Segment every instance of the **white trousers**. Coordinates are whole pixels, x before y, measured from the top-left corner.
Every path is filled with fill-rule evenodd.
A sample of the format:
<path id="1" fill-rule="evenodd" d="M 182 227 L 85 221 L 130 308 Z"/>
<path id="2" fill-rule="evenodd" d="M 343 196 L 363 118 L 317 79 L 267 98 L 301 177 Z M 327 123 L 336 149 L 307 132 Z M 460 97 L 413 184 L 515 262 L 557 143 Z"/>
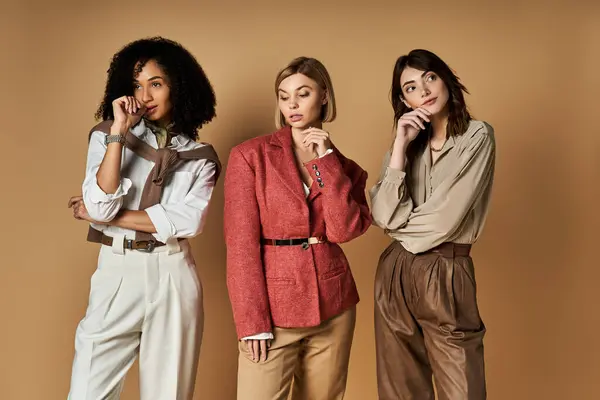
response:
<path id="1" fill-rule="evenodd" d="M 85 316 L 78 326 L 75 341 L 75 355 L 73 364 L 69 400 L 108 400 L 119 399 L 125 376 L 139 354 L 141 400 L 191 400 L 193 396 L 203 325 L 202 288 L 195 269 L 195 263 L 187 241 L 179 242 L 175 240 L 149 253 L 132 250 L 121 251 L 105 246 L 101 247 L 97 269 L 92 276 L 89 303 Z"/>

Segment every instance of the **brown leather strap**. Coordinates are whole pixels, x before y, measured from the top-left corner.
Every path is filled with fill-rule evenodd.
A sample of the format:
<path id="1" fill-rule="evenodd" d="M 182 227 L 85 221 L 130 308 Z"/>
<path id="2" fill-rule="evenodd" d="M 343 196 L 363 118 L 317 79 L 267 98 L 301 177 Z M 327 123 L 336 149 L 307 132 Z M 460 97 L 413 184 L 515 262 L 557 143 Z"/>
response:
<path id="1" fill-rule="evenodd" d="M 154 166 L 150 172 L 144 185 L 138 209 L 143 210 L 160 203 L 163 188 L 163 184 L 168 176 L 173 170 L 179 161 L 205 159 L 214 162 L 216 166 L 215 184 L 218 179 L 221 171 L 221 163 L 215 150 L 210 144 L 196 149 L 179 152 L 167 148 L 155 149 L 144 141 L 138 138 L 130 132 L 127 132 L 125 146 L 141 157 L 154 163 Z M 95 131 L 100 131 L 109 135 L 113 120 L 107 120 L 96 125 L 90 132 L 90 136 Z M 144 232 L 136 231 L 136 241 L 153 241 L 155 240 L 152 234 Z M 92 227 L 88 233 L 88 240 L 95 238 L 97 235 L 91 232 Z"/>
<path id="2" fill-rule="evenodd" d="M 135 250 L 139 250 L 149 252 L 153 251 L 155 248 L 160 247 L 166 244 L 154 239 L 148 240 L 132 240 L 124 239 L 123 244 L 123 249 Z M 100 243 L 107 246 L 112 247 L 114 241 L 113 237 L 105 235 L 102 232 L 90 227 L 88 234 L 87 240 L 96 243 Z M 178 238 L 179 242 L 185 240 L 184 238 Z"/>

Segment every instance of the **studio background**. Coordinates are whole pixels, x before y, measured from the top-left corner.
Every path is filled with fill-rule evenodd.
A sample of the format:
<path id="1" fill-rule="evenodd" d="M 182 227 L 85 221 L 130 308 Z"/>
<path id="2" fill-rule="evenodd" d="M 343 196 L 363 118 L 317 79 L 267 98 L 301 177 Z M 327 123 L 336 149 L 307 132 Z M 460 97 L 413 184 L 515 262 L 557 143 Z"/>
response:
<path id="1" fill-rule="evenodd" d="M 314 56 L 324 63 L 332 76 L 338 107 L 338 120 L 325 126 L 341 151 L 369 172 L 368 186 L 375 184 L 383 155 L 391 140 L 392 111 L 388 97 L 394 59 L 416 47 L 434 51 L 453 67 L 472 94 L 466 98 L 474 116 L 494 126 L 497 143 L 496 177 L 490 214 L 482 237 L 474 249 L 480 311 L 489 331 L 484 342 L 489 400 L 592 400 L 600 390 L 600 312 L 598 308 L 598 184 L 600 180 L 598 110 L 600 46 L 600 7 L 597 2 L 526 1 L 368 1 L 260 1 L 76 2 L 35 0 L 3 3 L 0 17 L 2 56 L 0 80 L 2 127 L 0 234 L 0 399 L 15 400 L 65 400 L 69 386 L 75 330 L 87 304 L 90 277 L 96 266 L 98 245 L 85 242 L 87 224 L 73 219 L 66 200 L 81 191 L 89 130 L 94 124 L 93 116 L 103 92 L 110 56 L 129 41 L 159 34 L 181 42 L 197 57 L 213 84 L 218 99 L 217 118 L 201 131 L 201 139 L 213 143 L 225 166 L 230 148 L 244 140 L 273 131 L 274 81 L 277 71 L 298 55 Z M 216 188 L 204 234 L 191 241 L 204 288 L 205 328 L 195 399 L 235 400 L 237 353 L 236 338 L 225 283 L 225 250 L 222 225 L 223 179 Z M 361 295 L 346 400 L 376 400 L 376 385 L 373 319 L 373 281 L 378 257 L 390 240 L 375 226 L 363 236 L 345 246 Z M 137 365 L 127 379 L 123 400 L 138 399 Z"/>

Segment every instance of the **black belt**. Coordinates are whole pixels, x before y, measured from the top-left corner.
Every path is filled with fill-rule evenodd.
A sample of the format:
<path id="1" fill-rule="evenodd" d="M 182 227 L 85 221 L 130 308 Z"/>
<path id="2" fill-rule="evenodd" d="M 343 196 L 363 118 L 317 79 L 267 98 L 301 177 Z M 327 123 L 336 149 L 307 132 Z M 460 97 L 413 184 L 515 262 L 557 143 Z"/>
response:
<path id="1" fill-rule="evenodd" d="M 261 239 L 261 244 L 265 245 L 280 246 L 297 246 L 299 245 L 303 247 L 303 249 L 307 249 L 311 245 L 316 244 L 323 243 L 327 240 L 323 237 L 311 237 L 309 238 L 305 238 L 283 239 Z"/>

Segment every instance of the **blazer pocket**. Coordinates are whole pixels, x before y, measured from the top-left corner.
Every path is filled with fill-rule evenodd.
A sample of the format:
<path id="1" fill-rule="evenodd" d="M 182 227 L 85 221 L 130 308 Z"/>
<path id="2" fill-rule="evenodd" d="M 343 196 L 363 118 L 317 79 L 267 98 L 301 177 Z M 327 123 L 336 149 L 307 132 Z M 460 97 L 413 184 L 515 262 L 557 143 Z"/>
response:
<path id="1" fill-rule="evenodd" d="M 345 273 L 346 272 L 346 268 L 342 267 L 336 267 L 336 268 L 325 273 L 320 276 L 320 278 L 325 280 L 337 277 Z"/>
<path id="2" fill-rule="evenodd" d="M 278 286 L 294 286 L 296 283 L 295 279 L 291 278 L 275 277 L 266 277 L 267 285 L 267 286 L 271 285 Z"/>

